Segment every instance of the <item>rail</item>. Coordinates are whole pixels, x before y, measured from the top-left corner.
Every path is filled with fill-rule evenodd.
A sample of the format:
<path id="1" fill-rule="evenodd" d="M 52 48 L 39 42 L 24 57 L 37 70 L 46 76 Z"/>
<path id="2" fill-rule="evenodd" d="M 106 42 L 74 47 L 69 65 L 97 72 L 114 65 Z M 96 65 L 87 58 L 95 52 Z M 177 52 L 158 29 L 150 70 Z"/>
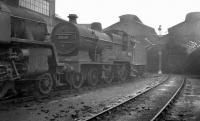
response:
<path id="1" fill-rule="evenodd" d="M 121 106 L 122 105 L 123 105 L 128 102 L 130 102 L 130 101 L 135 99 L 140 96 L 144 94 L 157 87 L 162 84 L 166 81 L 172 76 L 168 75 L 167 78 L 163 79 L 165 80 L 160 83 L 150 88 L 149 88 L 142 93 L 139 94 L 135 96 L 134 97 L 127 100 L 121 103 L 120 103 L 117 105 L 113 107 L 109 108 L 108 109 L 103 111 L 104 112 L 101 112 L 86 120 L 87 121 L 98 120 L 99 116 L 100 118 L 102 114 L 103 115 L 107 113 L 109 114 L 111 110 L 113 110 Z"/>
<path id="2" fill-rule="evenodd" d="M 161 117 L 163 112 L 168 109 L 166 108 L 170 106 L 170 105 L 176 97 L 180 92 L 183 87 L 185 82 L 185 78 L 184 78 L 179 88 L 178 89 L 169 100 L 160 110 L 150 121 L 155 121 L 159 120 L 159 117 Z"/>

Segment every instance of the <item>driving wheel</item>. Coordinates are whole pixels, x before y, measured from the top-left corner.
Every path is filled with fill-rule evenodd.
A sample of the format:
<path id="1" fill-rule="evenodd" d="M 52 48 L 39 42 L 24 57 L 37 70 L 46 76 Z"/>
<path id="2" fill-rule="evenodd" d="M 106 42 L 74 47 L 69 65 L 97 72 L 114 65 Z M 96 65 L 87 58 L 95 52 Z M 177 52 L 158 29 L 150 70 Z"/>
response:
<path id="1" fill-rule="evenodd" d="M 99 81 L 99 73 L 97 69 L 96 68 L 92 68 L 88 70 L 87 80 L 88 80 L 89 85 L 94 86 L 96 86 Z"/>
<path id="2" fill-rule="evenodd" d="M 126 65 L 122 65 L 118 71 L 118 80 L 123 82 L 126 81 L 128 75 L 128 71 L 127 70 Z"/>
<path id="3" fill-rule="evenodd" d="M 70 78 L 71 81 L 70 81 L 73 87 L 77 89 L 81 87 L 82 87 L 82 86 L 84 82 L 84 81 L 81 74 L 77 73 L 73 72 L 75 73 L 71 73 Z"/>
<path id="4" fill-rule="evenodd" d="M 45 95 L 50 93 L 52 89 L 53 85 L 53 82 L 50 74 L 46 73 L 47 74 L 44 74 L 38 77 L 36 83 L 36 87 L 40 94 Z"/>

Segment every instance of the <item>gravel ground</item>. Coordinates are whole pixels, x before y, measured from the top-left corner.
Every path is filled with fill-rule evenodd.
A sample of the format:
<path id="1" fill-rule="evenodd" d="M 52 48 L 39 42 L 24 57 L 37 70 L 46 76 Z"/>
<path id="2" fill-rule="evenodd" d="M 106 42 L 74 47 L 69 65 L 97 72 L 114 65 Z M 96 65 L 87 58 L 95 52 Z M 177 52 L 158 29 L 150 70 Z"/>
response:
<path id="1" fill-rule="evenodd" d="M 144 94 L 139 96 L 133 100 L 130 101 L 116 108 L 108 113 L 98 118 L 98 121 L 149 121 L 166 103 L 177 90 L 182 82 L 182 80 L 180 77 L 174 76 L 172 77 L 170 77 L 169 80 L 165 81 L 164 83 L 153 89 L 149 91 Z M 92 120 L 90 121 L 96 121 L 96 119 Z"/>
<path id="2" fill-rule="evenodd" d="M 97 89 L 92 91 L 84 92 L 78 95 L 67 96 L 63 96 L 59 99 L 32 104 L 27 103 L 22 105 L 17 105 L 13 106 L 3 105 L 0 106 L 0 121 L 58 121 L 83 120 L 91 116 L 109 108 L 133 96 L 158 83 L 163 80 L 166 76 L 152 78 L 152 75 L 147 75 L 151 78 L 138 79 L 134 79 L 122 84 L 115 84 L 108 87 Z"/>
<path id="3" fill-rule="evenodd" d="M 169 111 L 167 115 L 163 121 L 200 121 L 200 77 L 199 79 L 191 78 L 187 78 L 185 86 L 179 97 L 176 101 L 175 103 Z"/>

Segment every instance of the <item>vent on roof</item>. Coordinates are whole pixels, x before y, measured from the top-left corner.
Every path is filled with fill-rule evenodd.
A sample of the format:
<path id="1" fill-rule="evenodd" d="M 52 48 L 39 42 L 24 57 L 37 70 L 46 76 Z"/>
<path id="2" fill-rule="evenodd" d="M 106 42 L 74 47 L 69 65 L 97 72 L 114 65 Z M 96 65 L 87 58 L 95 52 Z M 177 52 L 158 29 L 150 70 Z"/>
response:
<path id="1" fill-rule="evenodd" d="M 102 31 L 102 27 L 101 23 L 97 22 L 93 22 L 91 25 L 91 29 L 97 30 L 98 31 Z"/>
<path id="2" fill-rule="evenodd" d="M 127 15 L 123 15 L 118 18 L 120 18 L 120 22 L 136 22 L 143 23 L 141 21 L 136 15 L 126 14 Z"/>

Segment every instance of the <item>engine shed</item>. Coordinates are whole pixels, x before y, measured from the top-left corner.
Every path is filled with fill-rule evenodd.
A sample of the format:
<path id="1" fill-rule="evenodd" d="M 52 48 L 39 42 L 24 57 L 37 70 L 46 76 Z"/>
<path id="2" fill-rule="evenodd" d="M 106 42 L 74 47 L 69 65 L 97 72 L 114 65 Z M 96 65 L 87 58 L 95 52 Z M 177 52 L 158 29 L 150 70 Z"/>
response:
<path id="1" fill-rule="evenodd" d="M 142 23 L 142 21 L 135 15 L 127 14 L 119 17 L 120 19 L 120 21 L 104 29 L 104 31 L 118 30 L 126 32 L 129 35 L 134 37 L 138 42 L 136 43 L 135 50 L 135 62 L 134 60 L 135 65 L 139 65 L 143 66 L 145 65 L 147 69 L 148 68 L 151 66 L 146 66 L 147 64 L 147 53 L 149 50 L 150 47 L 151 49 L 154 45 L 158 44 L 159 39 L 157 34 L 156 33 L 154 29 Z"/>
<path id="2" fill-rule="evenodd" d="M 168 53 L 167 57 L 169 61 L 170 62 L 166 62 L 166 65 L 169 64 L 171 65 L 171 70 L 177 70 L 177 72 L 181 72 L 179 71 L 195 74 L 199 73 L 199 52 L 200 40 L 199 42 L 200 34 L 199 35 L 200 26 L 199 28 L 200 22 L 200 13 L 198 12 L 192 12 L 187 14 L 184 21 L 168 29 L 169 33 L 168 35 L 167 35 L 169 39 L 167 43 L 165 48 Z"/>

